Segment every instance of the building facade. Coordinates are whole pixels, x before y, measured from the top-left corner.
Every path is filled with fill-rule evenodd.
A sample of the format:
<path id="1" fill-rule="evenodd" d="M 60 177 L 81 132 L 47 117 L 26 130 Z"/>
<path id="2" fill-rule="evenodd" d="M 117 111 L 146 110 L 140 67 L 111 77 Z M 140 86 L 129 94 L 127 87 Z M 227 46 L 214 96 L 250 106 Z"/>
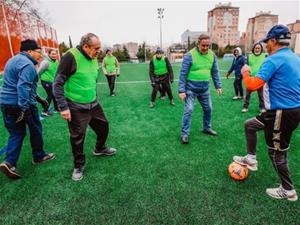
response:
<path id="1" fill-rule="evenodd" d="M 191 31 L 187 29 L 181 36 L 181 44 L 185 45 L 186 46 L 188 45 L 188 41 L 191 45 L 191 43 L 196 42 L 197 44 L 198 37 L 202 34 L 207 34 L 207 32 L 203 31 Z"/>
<path id="2" fill-rule="evenodd" d="M 296 22 L 294 23 L 287 24 L 291 33 L 291 45 L 290 45 L 293 50 L 294 48 L 295 53 L 299 55 L 300 55 L 300 20 L 296 20 Z"/>
<path id="3" fill-rule="evenodd" d="M 223 48 L 228 45 L 237 45 L 239 41 L 239 33 L 238 29 L 239 23 L 239 7 L 235 7 L 230 4 L 232 3 L 224 4 L 220 3 L 214 6 L 216 7 L 208 12 L 208 34 L 211 38 L 212 43 L 214 43 Z"/>
<path id="4" fill-rule="evenodd" d="M 264 38 L 267 33 L 270 29 L 272 27 L 277 24 L 278 24 L 278 15 L 272 15 L 270 11 L 266 12 L 260 11 L 261 12 L 257 12 L 255 17 L 251 18 L 248 19 L 248 22 L 246 30 L 245 45 L 245 50 L 247 51 L 251 51 L 253 44 Z"/>
<path id="5" fill-rule="evenodd" d="M 128 53 L 130 57 L 130 59 L 137 59 L 137 56 L 136 55 L 138 51 L 138 43 L 134 42 L 129 42 L 125 44 L 126 47 L 128 51 Z"/>

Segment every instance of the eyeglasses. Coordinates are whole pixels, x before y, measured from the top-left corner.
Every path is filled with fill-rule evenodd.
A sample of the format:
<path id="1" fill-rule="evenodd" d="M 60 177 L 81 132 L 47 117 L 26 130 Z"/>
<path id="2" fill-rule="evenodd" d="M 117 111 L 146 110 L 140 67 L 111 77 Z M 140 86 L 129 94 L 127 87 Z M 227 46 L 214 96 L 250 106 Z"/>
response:
<path id="1" fill-rule="evenodd" d="M 41 50 L 32 50 L 35 52 L 39 54 L 42 54 Z"/>

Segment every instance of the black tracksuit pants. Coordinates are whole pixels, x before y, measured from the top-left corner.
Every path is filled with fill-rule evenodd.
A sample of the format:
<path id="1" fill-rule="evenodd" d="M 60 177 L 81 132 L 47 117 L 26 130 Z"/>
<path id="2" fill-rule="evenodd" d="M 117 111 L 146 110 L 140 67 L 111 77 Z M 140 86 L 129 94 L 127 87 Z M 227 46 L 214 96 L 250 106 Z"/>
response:
<path id="1" fill-rule="evenodd" d="M 110 90 L 110 95 L 114 94 L 115 89 L 115 85 L 116 75 L 106 75 L 107 81 L 108 81 L 108 85 Z"/>
<path id="2" fill-rule="evenodd" d="M 74 168 L 79 168 L 85 165 L 85 155 L 83 149 L 86 131 L 88 124 L 97 135 L 95 149 L 100 150 L 104 148 L 108 135 L 109 130 L 109 126 L 108 122 L 100 105 L 98 104 L 90 109 L 82 109 L 75 107 L 69 106 L 71 113 L 71 120 L 68 124 L 70 135 L 70 139 L 74 161 Z"/>
<path id="3" fill-rule="evenodd" d="M 155 102 L 156 97 L 157 93 L 160 88 L 161 85 L 164 90 L 165 90 L 168 96 L 169 100 L 172 100 L 173 98 L 170 82 L 168 76 L 169 75 L 162 75 L 164 76 L 159 76 L 155 77 L 155 84 L 154 84 L 151 96 L 151 102 Z"/>
<path id="4" fill-rule="evenodd" d="M 46 99 L 49 104 L 49 107 L 52 101 L 53 101 L 54 106 L 54 110 L 57 111 L 58 111 L 57 102 L 54 97 L 53 92 L 52 83 L 53 85 L 53 83 L 45 81 L 42 80 L 41 83 L 47 94 L 47 98 Z"/>

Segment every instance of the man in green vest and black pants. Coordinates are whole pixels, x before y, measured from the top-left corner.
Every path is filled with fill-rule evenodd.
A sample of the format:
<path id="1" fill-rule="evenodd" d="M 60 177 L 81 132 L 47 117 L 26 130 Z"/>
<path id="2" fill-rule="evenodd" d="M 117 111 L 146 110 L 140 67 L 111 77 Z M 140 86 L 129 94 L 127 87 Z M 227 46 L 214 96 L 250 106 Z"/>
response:
<path id="1" fill-rule="evenodd" d="M 248 63 L 247 63 L 251 68 L 251 76 L 255 76 L 259 70 L 262 64 L 267 56 L 267 53 L 263 52 L 263 47 L 261 43 L 255 43 L 252 49 L 252 54 L 250 54 L 247 58 Z M 264 112 L 267 110 L 265 110 L 263 94 L 263 87 L 259 89 L 258 88 L 257 92 L 259 100 L 259 110 L 260 112 Z M 246 94 L 242 111 L 244 113 L 248 111 L 249 104 L 252 91 L 246 89 Z"/>
<path id="2" fill-rule="evenodd" d="M 188 136 L 190 131 L 190 127 L 195 98 L 197 98 L 202 106 L 203 110 L 203 133 L 210 135 L 216 136 L 217 132 L 213 131 L 211 125 L 211 117 L 212 105 L 211 98 L 209 90 L 209 81 L 211 76 L 218 95 L 222 95 L 221 82 L 217 62 L 217 58 L 213 52 L 209 49 L 210 43 L 210 37 L 204 34 L 199 37 L 198 41 L 197 46 L 187 53 L 184 57 L 180 74 L 179 81 L 179 88 L 178 90 L 180 99 L 185 102 L 184 112 L 183 116 L 181 134 L 181 141 L 184 145 L 189 143 Z"/>
<path id="3" fill-rule="evenodd" d="M 157 48 L 156 53 L 153 57 L 153 58 L 150 62 L 149 74 L 152 87 L 153 87 L 152 93 L 151 95 L 150 108 L 153 108 L 155 105 L 155 101 L 157 93 L 160 88 L 160 85 L 162 85 L 162 88 L 166 91 L 170 101 L 170 103 L 173 107 L 175 104 L 173 98 L 171 87 L 170 83 L 173 83 L 173 71 L 170 63 L 168 59 L 168 58 L 163 56 L 163 52 L 161 48 Z"/>
<path id="4" fill-rule="evenodd" d="M 103 60 L 102 65 L 102 69 L 107 79 L 110 91 L 110 96 L 115 96 L 115 84 L 116 76 L 119 76 L 120 74 L 120 67 L 117 59 L 113 54 L 112 56 L 112 51 L 111 49 L 107 49 L 106 51 L 106 55 Z"/>
<path id="5" fill-rule="evenodd" d="M 95 156 L 112 155 L 116 154 L 116 149 L 107 147 L 105 145 L 109 130 L 108 122 L 100 105 L 97 100 L 97 92 L 96 88 L 99 69 L 97 59 L 101 46 L 99 38 L 95 34 L 89 33 L 81 38 L 80 44 L 78 47 L 70 49 L 62 58 L 58 68 L 57 75 L 54 84 L 54 94 L 58 103 L 58 107 L 63 118 L 68 121 L 72 151 L 74 158 L 74 168 L 72 178 L 74 181 L 82 180 L 85 162 L 85 157 L 83 149 L 84 142 L 86 131 L 88 124 L 94 130 L 97 136 L 97 141 L 93 153 Z"/>
<path id="6" fill-rule="evenodd" d="M 57 103 L 53 95 L 53 88 L 52 88 L 56 73 L 58 67 L 57 54 L 56 50 L 52 49 L 48 51 L 48 57 L 46 57 L 39 67 L 38 69 L 38 73 L 40 77 L 41 81 L 41 83 L 47 94 L 47 98 L 46 99 L 50 107 L 50 105 L 52 100 L 53 100 L 54 108 L 55 112 L 58 111 Z M 46 112 L 44 108 L 44 110 L 41 114 L 45 116 L 49 116 L 49 114 L 48 107 Z"/>

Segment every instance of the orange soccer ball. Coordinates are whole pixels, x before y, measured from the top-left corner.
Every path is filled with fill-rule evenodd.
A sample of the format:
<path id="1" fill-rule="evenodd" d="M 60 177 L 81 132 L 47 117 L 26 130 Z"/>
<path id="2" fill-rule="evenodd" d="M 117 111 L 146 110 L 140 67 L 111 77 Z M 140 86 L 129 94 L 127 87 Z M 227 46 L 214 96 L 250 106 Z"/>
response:
<path id="1" fill-rule="evenodd" d="M 245 166 L 239 164 L 235 162 L 233 162 L 229 165 L 228 170 L 229 174 L 232 179 L 236 180 L 241 181 L 245 180 L 248 176 L 248 168 Z"/>

